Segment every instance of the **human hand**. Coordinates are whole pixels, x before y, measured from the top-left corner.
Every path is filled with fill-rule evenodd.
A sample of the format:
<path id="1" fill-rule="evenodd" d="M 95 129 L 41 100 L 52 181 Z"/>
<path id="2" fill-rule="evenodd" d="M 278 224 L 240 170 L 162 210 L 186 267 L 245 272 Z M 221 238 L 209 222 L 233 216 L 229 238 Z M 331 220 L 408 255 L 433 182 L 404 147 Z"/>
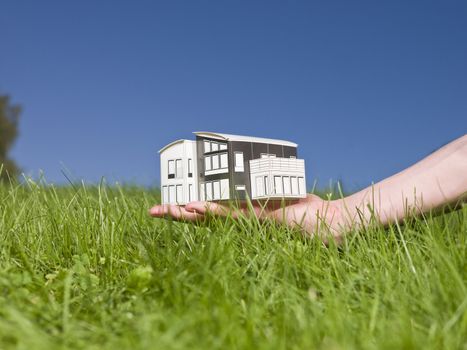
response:
<path id="1" fill-rule="evenodd" d="M 310 194 L 305 198 L 293 201 L 279 202 L 281 201 L 271 201 L 265 202 L 253 201 L 250 206 L 246 203 L 242 203 L 237 207 L 228 206 L 228 203 L 214 202 L 193 202 L 189 203 L 185 206 L 171 205 L 156 205 L 149 210 L 150 215 L 157 218 L 170 218 L 178 221 L 193 222 L 202 222 L 208 216 L 225 217 L 229 216 L 237 220 L 240 216 L 248 217 L 254 215 L 261 220 L 269 220 L 292 227 L 297 227 L 302 229 L 307 235 L 317 235 L 323 238 L 330 235 L 338 239 L 340 238 L 344 221 L 341 208 L 342 208 L 341 200 L 324 200 L 315 195 Z"/>

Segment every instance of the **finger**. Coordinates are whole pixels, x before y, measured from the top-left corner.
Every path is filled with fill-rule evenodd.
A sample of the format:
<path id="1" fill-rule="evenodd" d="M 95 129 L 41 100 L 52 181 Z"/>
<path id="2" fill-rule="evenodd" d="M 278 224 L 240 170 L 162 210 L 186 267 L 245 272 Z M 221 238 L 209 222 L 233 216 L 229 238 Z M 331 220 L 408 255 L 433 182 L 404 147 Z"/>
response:
<path id="1" fill-rule="evenodd" d="M 195 212 L 187 211 L 185 207 L 175 207 L 177 208 L 172 208 L 170 212 L 169 213 L 172 218 L 181 221 L 197 222 L 202 220 L 204 219 L 204 215 L 200 213 Z"/>
<path id="2" fill-rule="evenodd" d="M 201 220 L 204 216 L 200 213 L 192 211 L 187 211 L 184 207 L 180 206 L 167 204 L 168 205 L 157 205 L 153 207 L 149 210 L 149 214 L 153 217 L 160 218 L 171 218 L 178 221 L 189 221 L 193 222 Z"/>
<path id="3" fill-rule="evenodd" d="M 217 216 L 225 217 L 229 215 L 232 211 L 227 206 L 212 202 L 206 202 L 199 201 L 195 202 L 187 203 L 186 208 L 187 211 L 200 213 L 204 215 L 209 214 Z"/>
<path id="4" fill-rule="evenodd" d="M 265 218 L 265 209 L 261 206 L 257 204 L 249 205 L 246 202 L 238 203 L 237 202 L 238 206 L 230 206 L 227 204 L 223 204 L 212 202 L 192 202 L 187 204 L 186 209 L 189 211 L 195 211 L 201 213 L 205 215 L 207 214 L 219 217 L 230 217 L 235 219 L 239 219 L 241 217 L 248 218 L 252 217 Z"/>
<path id="5" fill-rule="evenodd" d="M 248 208 L 244 204 L 240 207 L 234 207 L 224 204 L 217 203 L 213 202 L 193 202 L 188 204 L 187 205 L 187 210 L 191 211 L 193 210 L 201 213 L 205 215 L 210 215 L 223 218 L 230 217 L 236 219 L 242 217 L 248 216 L 249 212 Z"/>

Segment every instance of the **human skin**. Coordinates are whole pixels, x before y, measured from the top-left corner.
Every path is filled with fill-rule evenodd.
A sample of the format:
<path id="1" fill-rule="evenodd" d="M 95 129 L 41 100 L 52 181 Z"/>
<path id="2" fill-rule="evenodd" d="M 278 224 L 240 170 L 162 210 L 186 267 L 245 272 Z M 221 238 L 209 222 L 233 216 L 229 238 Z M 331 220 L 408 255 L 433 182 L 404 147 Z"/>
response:
<path id="1" fill-rule="evenodd" d="M 334 200 L 324 199 L 310 193 L 306 198 L 297 201 L 283 202 L 272 201 L 266 202 L 253 201 L 249 206 L 246 202 L 235 208 L 223 203 L 192 201 L 185 206 L 169 205 L 156 205 L 149 210 L 150 215 L 157 218 L 170 218 L 181 221 L 202 222 L 207 216 L 234 217 L 253 215 L 262 220 L 270 219 L 280 224 L 302 228 L 308 235 L 318 235 L 326 241 L 329 235 L 339 240 L 350 228 L 360 228 L 369 224 L 371 218 L 376 218 L 383 226 L 393 222 L 400 222 L 408 213 L 419 214 L 438 209 L 448 204 L 455 205 L 465 200 L 467 193 L 467 134 L 441 148 L 410 167 L 354 194 Z"/>

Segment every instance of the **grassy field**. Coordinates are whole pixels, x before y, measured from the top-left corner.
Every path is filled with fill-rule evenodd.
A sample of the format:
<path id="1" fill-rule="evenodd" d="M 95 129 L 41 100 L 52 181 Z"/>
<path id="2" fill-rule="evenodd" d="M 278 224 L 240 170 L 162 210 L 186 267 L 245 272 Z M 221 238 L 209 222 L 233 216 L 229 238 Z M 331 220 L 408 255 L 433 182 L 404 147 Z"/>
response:
<path id="1" fill-rule="evenodd" d="M 296 232 L 251 220 L 231 221 L 212 221 L 207 225 L 196 226 L 149 218 L 146 209 L 159 200 L 159 192 L 133 187 L 45 187 L 31 182 L 20 186 L 0 185 L 0 349 L 72 348 L 95 349 L 225 349 L 229 348 L 276 349 L 467 349 L 467 207 L 449 214 L 417 219 L 409 218 L 405 224 L 384 229 L 376 226 L 350 235 L 341 247 L 324 247 L 317 239 L 305 239 Z"/>

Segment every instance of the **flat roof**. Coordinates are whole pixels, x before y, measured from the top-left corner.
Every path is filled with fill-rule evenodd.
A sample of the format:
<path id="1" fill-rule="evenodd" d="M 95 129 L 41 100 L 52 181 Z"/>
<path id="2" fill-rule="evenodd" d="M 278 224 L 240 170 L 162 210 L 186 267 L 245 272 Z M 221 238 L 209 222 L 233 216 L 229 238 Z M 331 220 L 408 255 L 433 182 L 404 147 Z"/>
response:
<path id="1" fill-rule="evenodd" d="M 298 144 L 289 141 L 274 139 L 247 136 L 227 134 L 223 133 L 211 132 L 199 131 L 201 132 L 194 132 L 194 134 L 198 136 L 222 140 L 227 141 L 235 141 L 252 142 L 261 143 L 274 144 L 293 147 L 297 147 Z"/>

